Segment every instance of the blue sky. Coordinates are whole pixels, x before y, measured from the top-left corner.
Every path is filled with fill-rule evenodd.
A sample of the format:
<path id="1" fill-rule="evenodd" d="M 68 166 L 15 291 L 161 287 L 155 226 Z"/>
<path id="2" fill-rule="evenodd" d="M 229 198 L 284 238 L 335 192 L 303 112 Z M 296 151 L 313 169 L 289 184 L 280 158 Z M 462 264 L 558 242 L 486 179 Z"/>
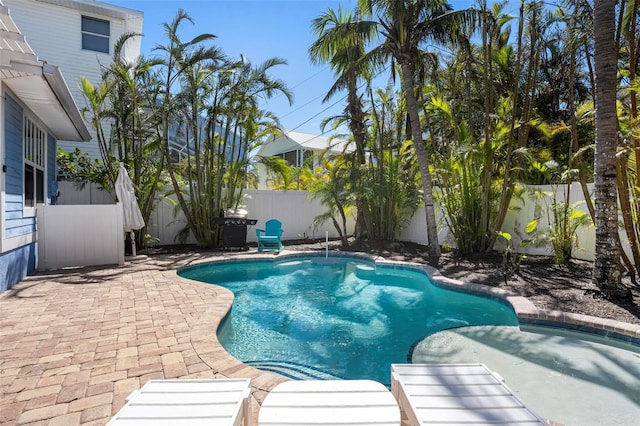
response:
<path id="1" fill-rule="evenodd" d="M 273 57 L 280 57 L 288 61 L 288 65 L 275 67 L 272 76 L 283 80 L 294 93 L 294 103 L 291 107 L 282 95 L 263 104 L 263 108 L 273 112 L 279 117 L 284 128 L 314 134 L 321 134 L 320 124 L 324 118 L 339 114 L 343 109 L 342 93 L 323 105 L 322 100 L 333 83 L 333 72 L 325 65 L 312 65 L 308 57 L 308 49 L 315 39 L 311 29 L 311 21 L 329 8 L 337 9 L 340 4 L 350 10 L 357 4 L 355 0 L 332 1 L 328 0 L 161 0 L 105 0 L 109 3 L 144 12 L 142 51 L 144 55 L 151 55 L 156 44 L 164 44 L 166 39 L 162 25 L 173 20 L 179 8 L 183 9 L 194 19 L 194 26 L 185 21 L 180 34 L 182 39 L 186 40 L 200 33 L 210 33 L 217 36 L 215 42 L 228 56 L 238 58 L 243 55 L 255 65 Z M 473 4 L 473 0 L 450 0 L 456 10 Z"/>

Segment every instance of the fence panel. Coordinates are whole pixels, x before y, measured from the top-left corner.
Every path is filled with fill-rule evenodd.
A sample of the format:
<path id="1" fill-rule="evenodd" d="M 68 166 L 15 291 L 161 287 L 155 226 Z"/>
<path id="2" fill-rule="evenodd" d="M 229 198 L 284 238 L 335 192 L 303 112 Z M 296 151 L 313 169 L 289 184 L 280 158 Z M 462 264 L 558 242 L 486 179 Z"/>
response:
<path id="1" fill-rule="evenodd" d="M 553 195 L 557 190 L 556 201 L 565 201 L 566 185 L 542 185 L 529 187 L 521 198 L 513 198 L 501 231 L 511 233 L 514 247 L 521 253 L 532 255 L 550 255 L 552 250 L 548 247 L 536 247 L 532 245 L 522 248 L 518 248 L 519 242 L 530 237 L 526 233 L 525 229 L 527 225 L 536 216 L 536 205 L 540 206 L 543 214 L 539 224 L 540 229 L 549 227 L 547 215 L 553 202 Z M 423 208 L 419 208 L 411 220 L 401 233 L 398 239 L 402 241 L 409 241 L 427 245 L 426 221 Z M 593 261 L 595 249 L 595 230 L 593 226 L 579 228 L 577 232 L 578 246 L 573 249 L 573 258 Z M 588 212 L 580 185 L 574 182 L 570 190 L 570 204 L 575 205 L 576 209 Z M 438 223 L 439 235 L 439 242 L 453 245 L 453 242 L 442 219 L 441 213 L 439 213 Z M 503 242 L 497 240 L 495 249 L 500 250 L 504 248 Z M 624 247 L 628 250 L 628 244 L 624 241 L 625 233 L 621 232 Z M 591 191 L 592 185 L 588 185 Z"/>
<path id="2" fill-rule="evenodd" d="M 247 241 L 256 242 L 255 228 L 261 228 L 268 219 L 277 218 L 283 222 L 283 239 L 323 238 L 327 230 L 331 239 L 339 236 L 330 220 L 314 230 L 313 219 L 324 212 L 325 208 L 318 199 L 308 197 L 309 193 L 305 191 L 246 190 L 245 204 L 250 218 L 258 220 L 258 224 L 248 230 Z M 526 192 L 521 199 L 514 198 L 501 231 L 511 233 L 515 247 L 526 237 L 525 227 L 534 217 L 537 203 L 546 213 L 552 203 L 552 192 L 557 191 L 556 200 L 564 200 L 565 186 L 537 186 L 529 189 L 545 196 L 535 197 Z M 174 217 L 174 206 L 167 200 L 159 202 L 149 221 L 148 232 L 151 236 L 150 245 L 176 244 L 175 236 L 186 223 L 183 213 L 179 212 Z M 398 240 L 427 244 L 426 225 L 424 209 L 419 208 L 400 234 Z M 595 248 L 595 233 L 594 226 L 578 228 L 578 245 L 573 254 L 576 259 L 593 260 Z M 106 202 L 107 193 L 88 185 L 84 190 L 85 194 L 76 196 L 69 193 L 77 189 L 65 182 L 61 182 L 61 197 L 58 204 L 64 204 L 69 200 L 78 200 Z M 587 211 L 579 184 L 573 184 L 570 189 L 570 204 L 577 204 L 576 208 Z M 439 237 L 440 243 L 451 243 L 444 221 L 439 213 L 438 219 L 440 232 Z M 523 253 L 534 255 L 547 255 L 551 253 L 548 247 L 537 248 L 529 246 L 519 250 Z M 351 216 L 348 221 L 348 233 L 353 233 L 354 221 Z M 548 227 L 545 212 L 539 227 Z M 628 249 L 623 231 L 621 233 L 624 248 Z M 185 242 L 194 243 L 194 238 L 190 235 Z M 500 250 L 503 246 L 497 244 L 496 249 Z M 62 194 L 68 194 L 63 199 Z"/>
<path id="3" fill-rule="evenodd" d="M 104 205 L 46 205 L 42 204 L 37 206 L 38 233 L 38 270 L 42 271 L 66 267 L 117 264 L 122 265 L 124 261 L 124 236 L 123 231 L 122 208 L 120 204 Z"/>
<path id="4" fill-rule="evenodd" d="M 73 182 L 61 181 L 58 184 L 58 188 L 59 194 L 56 203 L 59 205 L 85 205 L 108 204 L 115 204 L 115 199 L 108 192 L 104 190 L 98 185 L 93 183 L 89 183 L 81 187 Z"/>

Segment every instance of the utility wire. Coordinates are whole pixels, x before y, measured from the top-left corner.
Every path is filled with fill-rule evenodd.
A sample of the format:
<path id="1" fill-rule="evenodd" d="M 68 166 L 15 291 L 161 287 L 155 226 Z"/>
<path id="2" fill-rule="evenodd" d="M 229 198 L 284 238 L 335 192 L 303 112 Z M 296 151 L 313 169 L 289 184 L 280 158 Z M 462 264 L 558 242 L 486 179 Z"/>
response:
<path id="1" fill-rule="evenodd" d="M 340 99 L 309 118 L 300 124 L 289 130 L 290 131 L 294 131 L 299 128 L 306 124 L 310 121 L 347 98 L 348 94 L 346 94 Z M 381 70 L 372 77 L 371 80 L 375 79 L 377 77 L 389 69 L 389 64 Z M 366 84 L 366 82 L 362 82 L 358 87 L 358 89 L 362 89 Z M 305 106 L 319 98 L 316 98 L 302 105 Z M 290 112 L 285 115 L 286 116 L 296 111 L 302 107 Z"/>
<path id="2" fill-rule="evenodd" d="M 286 114 L 280 116 L 279 118 L 283 118 L 288 116 L 296 112 L 314 102 L 321 98 L 325 98 L 326 94 L 321 94 L 302 105 L 292 110 Z"/>
<path id="3" fill-rule="evenodd" d="M 294 131 L 318 116 L 339 103 L 346 99 L 348 95 L 345 95 L 337 101 L 322 110 L 292 129 L 290 129 L 290 131 Z"/>

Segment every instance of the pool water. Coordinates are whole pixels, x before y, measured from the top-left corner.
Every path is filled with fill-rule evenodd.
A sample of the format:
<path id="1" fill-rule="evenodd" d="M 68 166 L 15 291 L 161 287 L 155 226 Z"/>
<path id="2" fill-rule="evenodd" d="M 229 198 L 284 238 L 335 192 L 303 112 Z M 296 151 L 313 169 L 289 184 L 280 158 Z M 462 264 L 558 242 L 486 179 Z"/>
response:
<path id="1" fill-rule="evenodd" d="M 507 385 L 531 408 L 542 417 L 567 426 L 640 425 L 640 347 L 611 339 L 557 328 L 527 325 L 519 327 L 468 327 L 440 332 L 426 338 L 413 349 L 412 361 L 416 363 L 483 363 L 504 378 Z"/>
<path id="2" fill-rule="evenodd" d="M 241 361 L 297 378 L 318 377 L 335 377 L 347 379 L 370 379 L 390 384 L 390 363 L 405 363 L 412 346 L 426 336 L 441 330 L 468 325 L 517 325 L 517 318 L 511 307 L 499 301 L 434 286 L 425 273 L 419 270 L 374 267 L 372 263 L 346 258 L 329 258 L 330 262 L 323 262 L 323 258 L 299 258 L 279 263 L 271 261 L 241 261 L 206 264 L 181 270 L 180 275 L 186 278 L 220 285 L 234 292 L 235 298 L 231 313 L 218 330 L 219 341 L 228 352 Z"/>

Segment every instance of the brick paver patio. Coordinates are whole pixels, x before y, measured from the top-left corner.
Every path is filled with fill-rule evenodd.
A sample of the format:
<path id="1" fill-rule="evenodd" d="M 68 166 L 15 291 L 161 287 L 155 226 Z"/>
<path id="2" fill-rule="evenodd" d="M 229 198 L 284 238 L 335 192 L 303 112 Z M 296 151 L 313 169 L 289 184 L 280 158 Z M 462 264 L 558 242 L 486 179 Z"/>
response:
<path id="1" fill-rule="evenodd" d="M 256 423 L 258 409 L 267 392 L 287 378 L 247 366 L 229 355 L 217 341 L 216 332 L 218 325 L 229 309 L 233 300 L 232 293 L 223 288 L 179 278 L 175 270 L 190 263 L 216 259 L 215 255 L 178 254 L 130 259 L 124 266 L 69 269 L 29 277 L 0 296 L 0 425 L 104 425 L 124 404 L 126 396 L 143 385 L 150 379 L 235 377 L 252 379 L 252 424 Z M 432 278 L 443 286 L 490 294 L 508 300 L 521 319 L 537 319 L 583 325 L 640 338 L 640 326 L 576 314 L 537 309 L 529 300 L 501 290 L 445 278 L 436 273 Z M 239 256 L 229 253 L 217 257 Z"/>
<path id="2" fill-rule="evenodd" d="M 122 267 L 109 267 L 70 269 L 43 275 L 31 276 L 0 297 L 0 424 L 103 425 L 124 405 L 125 397 L 151 379 L 182 378 L 252 377 L 252 415 L 256 419 L 259 405 L 268 391 L 286 378 L 246 366 L 227 354 L 218 343 L 215 330 L 234 299 L 228 290 L 182 279 L 175 274 L 177 268 L 199 259 L 200 255 L 176 255 L 150 258 L 140 257 Z"/>

